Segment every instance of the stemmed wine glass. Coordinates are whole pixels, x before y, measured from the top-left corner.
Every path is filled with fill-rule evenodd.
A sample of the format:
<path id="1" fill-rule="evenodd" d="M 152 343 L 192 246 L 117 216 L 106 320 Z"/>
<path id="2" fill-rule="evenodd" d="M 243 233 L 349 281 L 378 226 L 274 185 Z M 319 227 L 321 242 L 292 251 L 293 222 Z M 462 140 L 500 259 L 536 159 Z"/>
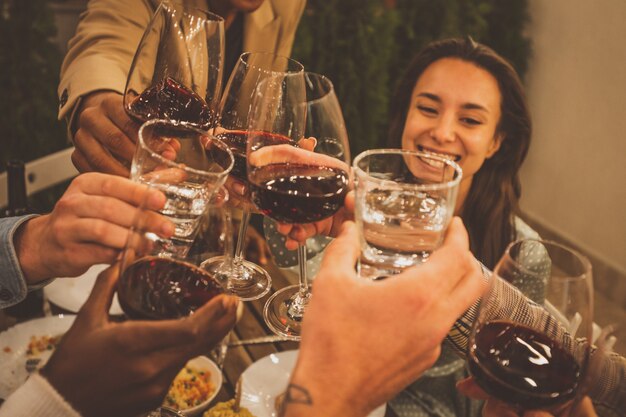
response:
<path id="1" fill-rule="evenodd" d="M 173 236 L 161 236 L 150 229 L 150 219 L 155 215 L 147 202 L 141 205 L 139 213 L 135 218 L 122 256 L 118 295 L 121 306 L 129 317 L 153 319 L 175 318 L 188 315 L 223 290 L 219 282 L 207 272 L 196 266 L 202 259 L 198 256 L 203 250 L 190 253 L 202 222 L 207 217 L 207 210 L 214 209 L 223 198 L 223 194 L 218 192 L 233 166 L 233 157 L 228 147 L 220 141 L 202 131 L 183 124 L 160 120 L 153 120 L 143 124 L 139 131 L 139 143 L 131 165 L 131 179 L 162 191 L 166 197 L 165 206 L 158 211 L 174 223 L 175 229 Z M 222 234 L 215 233 L 202 235 L 217 237 Z M 209 249 L 204 243 L 198 247 Z"/>
<path id="2" fill-rule="evenodd" d="M 592 302 L 593 298 L 591 265 L 587 259 L 574 250 L 554 242 L 529 239 L 512 242 L 496 266 L 487 291 L 482 300 L 469 340 L 468 367 L 477 384 L 489 394 L 521 411 L 538 409 L 551 410 L 566 408 L 584 394 L 584 380 L 588 367 L 592 330 Z M 534 288 L 535 302 L 512 306 L 509 293 L 516 290 L 494 277 L 502 278 L 520 288 Z M 543 319 L 530 319 L 539 316 Z"/>
<path id="3" fill-rule="evenodd" d="M 131 117 L 142 123 L 152 119 L 162 119 L 188 123 L 205 130 L 214 127 L 217 120 L 217 106 L 221 89 L 224 54 L 224 20 L 219 16 L 203 10 L 189 7 L 178 1 L 166 1 L 159 5 L 146 29 L 133 59 L 125 88 L 124 101 L 124 108 Z"/>
<path id="4" fill-rule="evenodd" d="M 294 75 L 301 78 L 304 69 L 300 63 L 288 58 L 269 53 L 244 53 L 240 57 L 226 86 L 220 105 L 220 122 L 214 134 L 230 147 L 235 157 L 235 165 L 230 175 L 236 180 L 247 184 L 246 147 L 250 122 L 250 110 L 258 85 L 268 78 L 285 76 L 288 78 Z M 243 300 L 253 300 L 263 297 L 271 288 L 271 279 L 268 273 L 257 264 L 244 259 L 244 243 L 250 216 L 250 208 L 247 202 L 241 202 L 243 205 L 239 231 L 234 255 L 232 259 L 217 257 L 204 263 L 204 268 L 223 278 L 228 292 L 237 295 Z"/>
<path id="5" fill-rule="evenodd" d="M 250 182 L 252 200 L 262 213 L 279 222 L 302 224 L 316 222 L 334 215 L 343 205 L 350 181 L 348 164 L 350 157 L 347 134 L 341 110 L 331 82 L 325 76 L 306 72 L 304 76 L 304 87 L 300 93 L 298 79 L 290 83 L 280 78 L 260 85 L 258 102 L 255 107 L 255 116 L 251 121 L 251 132 L 248 141 L 248 177 Z M 299 284 L 278 290 L 266 303 L 264 313 L 266 324 L 277 334 L 299 340 L 302 319 L 311 294 L 306 273 L 306 246 L 302 245 L 298 249 L 299 273 Z M 311 146 L 312 141 L 301 139 L 315 137 L 315 145 Z"/>

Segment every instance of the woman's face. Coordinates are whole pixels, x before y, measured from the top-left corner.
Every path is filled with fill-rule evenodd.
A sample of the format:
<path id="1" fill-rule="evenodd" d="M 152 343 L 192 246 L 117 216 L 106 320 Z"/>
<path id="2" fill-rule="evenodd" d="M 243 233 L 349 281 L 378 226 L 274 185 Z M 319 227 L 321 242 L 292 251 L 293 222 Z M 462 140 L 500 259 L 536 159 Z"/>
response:
<path id="1" fill-rule="evenodd" d="M 433 62 L 420 76 L 414 88 L 402 136 L 402 148 L 440 155 L 455 161 L 461 166 L 463 173 L 460 198 L 464 198 L 463 189 L 468 190 L 473 176 L 480 168 L 485 160 L 496 154 L 502 140 L 496 133 L 496 128 L 499 122 L 501 97 L 497 81 L 489 72 L 463 60 L 452 58 L 446 58 Z"/>

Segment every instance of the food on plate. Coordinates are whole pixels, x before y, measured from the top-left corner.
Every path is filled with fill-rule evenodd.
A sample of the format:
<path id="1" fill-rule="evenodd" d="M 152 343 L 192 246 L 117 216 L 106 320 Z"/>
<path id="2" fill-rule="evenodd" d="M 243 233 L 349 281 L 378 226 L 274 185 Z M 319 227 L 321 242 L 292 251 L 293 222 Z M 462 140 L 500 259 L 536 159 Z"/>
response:
<path id="1" fill-rule="evenodd" d="M 30 341 L 27 346 L 26 355 L 29 356 L 37 356 L 42 353 L 48 351 L 53 351 L 61 339 L 62 335 L 58 335 L 54 336 L 42 335 L 44 336 L 31 336 Z"/>
<path id="2" fill-rule="evenodd" d="M 285 396 L 285 393 L 280 393 L 282 394 L 277 395 L 274 402 L 275 409 L 279 414 L 282 410 L 283 404 Z"/>
<path id="3" fill-rule="evenodd" d="M 255 417 L 248 409 L 244 407 L 240 407 L 238 412 L 234 411 L 233 408 L 235 401 L 234 399 L 224 402 L 220 402 L 210 409 L 206 411 L 203 415 L 203 417 Z"/>
<path id="4" fill-rule="evenodd" d="M 163 403 L 164 406 L 175 408 L 179 410 L 184 410 L 198 405 L 205 401 L 212 395 L 216 388 L 211 381 L 211 373 L 208 371 L 189 366 L 185 366 L 178 374 L 172 383 L 166 396 Z"/>

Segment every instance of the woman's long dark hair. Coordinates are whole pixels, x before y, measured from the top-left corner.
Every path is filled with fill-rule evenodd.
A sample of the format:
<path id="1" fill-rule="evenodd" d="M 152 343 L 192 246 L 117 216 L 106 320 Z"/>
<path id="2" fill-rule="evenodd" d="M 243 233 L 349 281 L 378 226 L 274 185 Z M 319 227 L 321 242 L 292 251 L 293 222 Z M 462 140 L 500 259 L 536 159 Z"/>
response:
<path id="1" fill-rule="evenodd" d="M 493 268 L 510 242 L 515 239 L 514 216 L 519 210 L 518 204 L 521 193 L 521 187 L 518 174 L 521 165 L 526 156 L 530 144 L 531 130 L 531 121 L 524 91 L 519 77 L 510 64 L 491 49 L 475 42 L 471 38 L 442 40 L 431 43 L 414 58 L 399 85 L 395 95 L 391 102 L 388 145 L 392 147 L 401 147 L 401 139 L 414 86 L 425 69 L 435 61 L 445 58 L 456 58 L 473 64 L 487 71 L 497 80 L 501 95 L 501 118 L 495 131 L 503 138 L 499 151 L 486 161 L 474 176 L 470 190 L 461 209 L 461 216 L 469 232 L 471 249 L 475 256 L 489 268 Z"/>

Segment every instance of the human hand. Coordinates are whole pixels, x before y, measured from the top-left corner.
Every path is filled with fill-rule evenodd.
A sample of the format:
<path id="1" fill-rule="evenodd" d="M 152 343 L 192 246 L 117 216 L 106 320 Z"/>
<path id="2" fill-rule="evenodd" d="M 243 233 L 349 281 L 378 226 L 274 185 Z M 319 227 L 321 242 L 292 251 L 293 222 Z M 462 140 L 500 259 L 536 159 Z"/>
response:
<path id="1" fill-rule="evenodd" d="M 86 173 L 75 178 L 53 209 L 52 213 L 29 220 L 19 228 L 14 237 L 16 250 L 26 281 L 31 284 L 53 277 L 64 276 L 77 276 L 85 272 L 90 266 L 100 263 L 112 263 L 124 247 L 130 227 L 136 214 L 136 207 L 145 201 L 149 210 L 145 210 L 147 229 L 163 237 L 168 237 L 174 234 L 174 226 L 168 219 L 157 213 L 150 210 L 159 210 L 164 206 L 166 199 L 162 192 L 120 177 L 98 173 Z"/>
<path id="2" fill-rule="evenodd" d="M 472 376 L 462 380 L 457 383 L 457 388 L 461 394 L 474 399 L 485 400 L 482 412 L 482 417 L 583 417 L 597 417 L 594 407 L 589 397 L 584 397 L 583 400 L 575 404 L 571 402 L 548 411 L 542 410 L 530 410 L 520 413 L 511 406 L 503 402 L 492 397 L 480 388 Z"/>
<path id="3" fill-rule="evenodd" d="M 108 313 L 119 274 L 118 264 L 100 274 L 88 300 L 81 309 L 74 323 L 61 342 L 41 373 L 60 394 L 84 417 L 134 416 L 157 407 L 163 400 L 172 380 L 189 359 L 209 350 L 224 338 L 234 325 L 238 300 L 234 297 L 223 295 L 214 298 L 189 317 L 176 320 L 111 322 Z"/>
<path id="4" fill-rule="evenodd" d="M 432 254 L 428 262 L 385 280 L 373 281 L 357 277 L 354 267 L 360 252 L 357 229 L 353 222 L 344 223 L 341 233 L 326 250 L 320 271 L 313 285 L 313 295 L 304 318 L 300 352 L 285 399 L 285 416 L 314 415 L 322 417 L 339 415 L 364 416 L 378 406 L 391 398 L 433 364 L 440 353 L 440 344 L 454 322 L 483 292 L 483 279 L 479 265 L 470 253 L 468 237 L 460 219 L 455 218 L 451 223 L 442 246 Z"/>
<path id="5" fill-rule="evenodd" d="M 94 171 L 113 174 L 125 177 L 129 176 L 129 166 L 136 148 L 139 125 L 128 117 L 123 107 L 123 96 L 117 92 L 109 91 L 97 91 L 83 97 L 81 104 L 76 117 L 77 123 L 77 129 L 73 139 L 75 149 L 72 155 L 72 162 L 79 171 L 84 172 Z"/>
<path id="6" fill-rule="evenodd" d="M 338 235 L 344 222 L 350 220 L 354 220 L 354 191 L 349 191 L 345 198 L 343 207 L 340 208 L 335 215 L 317 222 L 305 224 L 299 224 L 277 223 L 276 228 L 278 232 L 286 237 L 285 246 L 288 250 L 296 250 L 300 245 L 304 245 L 309 237 L 320 235 L 334 237 Z"/>

